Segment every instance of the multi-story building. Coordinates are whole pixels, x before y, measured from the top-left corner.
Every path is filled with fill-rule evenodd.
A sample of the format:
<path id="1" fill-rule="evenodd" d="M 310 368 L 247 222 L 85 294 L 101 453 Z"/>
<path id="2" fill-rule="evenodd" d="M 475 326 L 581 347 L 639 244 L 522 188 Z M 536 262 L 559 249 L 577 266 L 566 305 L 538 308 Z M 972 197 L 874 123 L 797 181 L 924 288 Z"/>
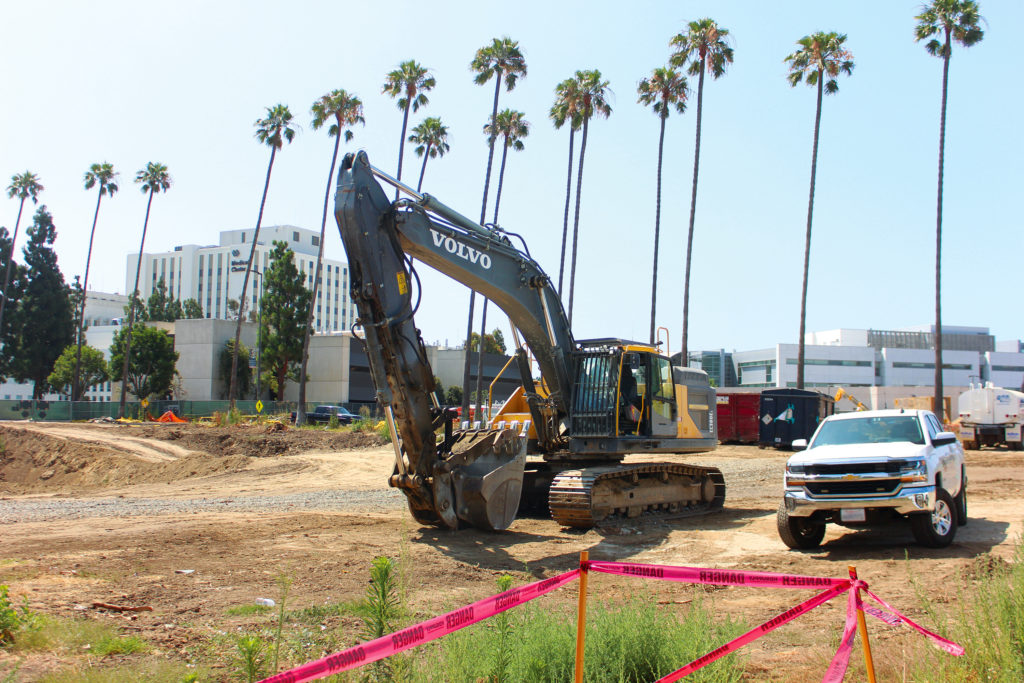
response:
<path id="1" fill-rule="evenodd" d="M 221 231 L 218 246 L 181 245 L 170 252 L 144 254 L 139 282 L 140 297 L 146 300 L 162 278 L 170 297 L 183 302 L 191 298 L 200 304 L 205 317 L 225 319 L 235 317 L 229 309 L 229 301 L 239 302 L 254 233 L 253 229 Z M 249 278 L 249 298 L 246 311 L 256 311 L 262 286 L 262 275 L 269 266 L 274 241 L 284 241 L 294 253 L 295 265 L 305 274 L 307 288 L 313 288 L 320 233 L 288 225 L 262 227 L 254 258 L 253 274 Z M 348 330 L 354 321 L 355 309 L 348 295 L 349 276 L 347 263 L 325 258 L 315 307 L 314 330 L 320 332 Z M 138 260 L 138 253 L 127 256 L 126 293 L 132 289 Z"/>

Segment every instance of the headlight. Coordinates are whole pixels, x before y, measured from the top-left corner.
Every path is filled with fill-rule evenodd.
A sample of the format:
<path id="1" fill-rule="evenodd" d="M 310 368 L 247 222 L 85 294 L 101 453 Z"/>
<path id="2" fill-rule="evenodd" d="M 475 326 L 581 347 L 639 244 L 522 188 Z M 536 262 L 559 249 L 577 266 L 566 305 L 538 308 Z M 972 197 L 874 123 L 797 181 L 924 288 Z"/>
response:
<path id="1" fill-rule="evenodd" d="M 901 482 L 905 483 L 912 482 L 922 482 L 928 480 L 927 473 L 927 465 L 925 459 L 914 459 L 901 462 L 900 469 Z"/>
<path id="2" fill-rule="evenodd" d="M 804 476 L 806 473 L 806 466 L 802 465 L 787 465 L 786 468 L 784 478 L 784 483 L 785 487 L 792 487 L 801 486 L 806 483 Z"/>

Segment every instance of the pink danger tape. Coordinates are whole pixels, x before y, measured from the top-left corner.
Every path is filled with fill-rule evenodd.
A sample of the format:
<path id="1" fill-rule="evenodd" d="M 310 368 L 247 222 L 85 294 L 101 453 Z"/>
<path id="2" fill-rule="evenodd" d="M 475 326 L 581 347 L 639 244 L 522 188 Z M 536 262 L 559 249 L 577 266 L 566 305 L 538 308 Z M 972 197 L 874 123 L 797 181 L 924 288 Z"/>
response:
<path id="1" fill-rule="evenodd" d="M 920 626 L 899 612 L 893 607 L 870 591 L 865 588 L 864 590 L 867 595 L 891 613 L 890 616 L 909 626 L 929 638 L 935 646 L 950 654 L 957 656 L 962 656 L 965 652 L 964 648 L 960 645 L 944 638 Z M 869 608 L 868 612 L 888 623 L 892 623 L 889 620 L 873 613 L 875 611 Z"/>
<path id="2" fill-rule="evenodd" d="M 849 589 L 851 582 L 847 579 L 841 579 L 837 585 L 830 588 L 801 603 L 752 629 L 744 634 L 695 660 L 678 670 L 659 679 L 657 683 L 670 683 L 710 664 L 720 658 L 735 651 L 766 634 L 808 612 L 822 604 L 836 597 Z"/>
<path id="3" fill-rule="evenodd" d="M 264 679 L 260 683 L 302 683 L 368 664 L 439 638 L 541 596 L 565 585 L 578 577 L 580 570 L 576 569 L 554 577 L 513 589 L 376 639 Z"/>
<path id="4" fill-rule="evenodd" d="M 591 561 L 588 566 L 591 571 L 622 575 L 690 583 L 741 586 L 761 586 L 800 589 L 817 588 L 821 589 L 842 586 L 849 586 L 849 579 L 828 578 L 763 572 L 752 572 L 642 564 Z"/>
<path id="5" fill-rule="evenodd" d="M 849 592 L 849 598 L 845 626 L 839 646 L 823 678 L 823 683 L 842 683 L 849 665 L 849 661 L 857 626 L 857 608 L 862 606 L 857 588 L 852 588 Z"/>

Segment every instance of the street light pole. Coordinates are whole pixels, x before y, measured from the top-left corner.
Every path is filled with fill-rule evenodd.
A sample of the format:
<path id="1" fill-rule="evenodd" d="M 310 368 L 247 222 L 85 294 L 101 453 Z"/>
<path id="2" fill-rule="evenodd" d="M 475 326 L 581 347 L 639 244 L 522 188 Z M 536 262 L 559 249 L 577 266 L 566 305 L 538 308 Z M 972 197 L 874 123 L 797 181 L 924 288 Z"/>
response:
<path id="1" fill-rule="evenodd" d="M 251 269 L 252 273 L 259 278 L 259 283 L 257 288 L 259 292 L 257 304 L 258 319 L 257 342 L 256 390 L 256 400 L 259 401 L 261 397 L 260 374 L 261 376 L 261 352 L 262 348 L 261 344 L 262 324 L 262 306 L 264 279 L 262 273 L 256 269 Z"/>

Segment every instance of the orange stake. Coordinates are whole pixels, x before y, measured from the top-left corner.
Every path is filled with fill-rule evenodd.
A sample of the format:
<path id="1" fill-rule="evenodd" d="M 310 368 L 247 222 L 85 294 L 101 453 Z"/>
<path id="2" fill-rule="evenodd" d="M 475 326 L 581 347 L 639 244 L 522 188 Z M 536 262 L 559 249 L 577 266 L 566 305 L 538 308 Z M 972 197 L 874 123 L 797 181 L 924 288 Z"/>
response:
<path id="1" fill-rule="evenodd" d="M 867 679 L 869 683 L 876 683 L 876 680 L 872 656 L 863 609 L 858 606 L 857 613 L 858 630 L 860 634 L 862 643 L 866 667 Z M 854 566 L 848 566 L 850 579 L 856 581 L 858 577 Z M 857 590 L 859 596 L 859 589 L 854 588 L 850 590 Z"/>
<path id="2" fill-rule="evenodd" d="M 587 563 L 589 559 L 589 551 L 580 551 L 580 576 L 578 610 L 575 667 L 575 674 L 574 679 L 575 683 L 583 683 L 585 629 L 586 619 L 586 607 L 588 574 Z"/>

